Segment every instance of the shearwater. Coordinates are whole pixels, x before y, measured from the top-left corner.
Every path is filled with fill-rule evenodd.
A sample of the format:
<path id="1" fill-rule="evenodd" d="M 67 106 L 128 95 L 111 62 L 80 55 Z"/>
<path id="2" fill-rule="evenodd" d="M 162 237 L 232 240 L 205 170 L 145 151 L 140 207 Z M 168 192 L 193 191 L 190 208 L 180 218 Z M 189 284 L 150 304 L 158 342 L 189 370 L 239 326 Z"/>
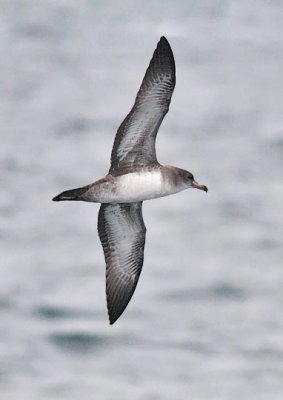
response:
<path id="1" fill-rule="evenodd" d="M 110 170 L 105 177 L 89 185 L 79 188 L 65 191 L 52 199 L 55 201 L 76 200 L 101 203 L 98 219 L 98 232 L 103 248 L 106 264 L 106 292 L 108 312 L 110 324 L 114 323 L 121 315 L 127 306 L 135 290 L 141 271 L 143 263 L 146 229 L 142 215 L 142 201 L 162 197 L 179 192 L 188 188 L 196 188 L 207 192 L 207 187 L 199 184 L 195 181 L 192 173 L 176 167 L 162 165 L 157 161 L 155 146 L 156 136 L 162 121 L 168 110 L 175 84 L 175 65 L 174 58 L 170 45 L 165 37 L 161 37 L 145 75 L 135 100 L 135 104 L 118 129 L 112 150 Z"/>

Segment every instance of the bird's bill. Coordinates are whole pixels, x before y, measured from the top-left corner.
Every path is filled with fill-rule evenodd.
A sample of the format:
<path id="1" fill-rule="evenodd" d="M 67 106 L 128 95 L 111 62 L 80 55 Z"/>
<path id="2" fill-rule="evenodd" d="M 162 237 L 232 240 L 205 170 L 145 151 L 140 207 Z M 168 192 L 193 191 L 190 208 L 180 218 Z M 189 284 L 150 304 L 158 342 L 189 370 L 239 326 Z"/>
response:
<path id="1" fill-rule="evenodd" d="M 192 186 L 194 188 L 202 190 L 206 192 L 208 192 L 208 188 L 204 185 L 202 185 L 198 183 L 195 181 L 193 181 Z"/>

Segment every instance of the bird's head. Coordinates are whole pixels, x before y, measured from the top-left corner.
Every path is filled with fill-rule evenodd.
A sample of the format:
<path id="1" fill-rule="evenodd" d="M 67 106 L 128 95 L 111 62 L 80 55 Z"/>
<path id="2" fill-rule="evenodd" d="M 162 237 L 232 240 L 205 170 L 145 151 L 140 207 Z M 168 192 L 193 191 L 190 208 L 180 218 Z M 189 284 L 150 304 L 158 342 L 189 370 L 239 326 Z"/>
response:
<path id="1" fill-rule="evenodd" d="M 204 185 L 202 185 L 195 181 L 193 174 L 190 172 L 185 170 L 181 170 L 182 172 L 181 174 L 183 183 L 186 188 L 194 188 L 202 190 L 206 192 L 208 191 L 208 188 Z"/>

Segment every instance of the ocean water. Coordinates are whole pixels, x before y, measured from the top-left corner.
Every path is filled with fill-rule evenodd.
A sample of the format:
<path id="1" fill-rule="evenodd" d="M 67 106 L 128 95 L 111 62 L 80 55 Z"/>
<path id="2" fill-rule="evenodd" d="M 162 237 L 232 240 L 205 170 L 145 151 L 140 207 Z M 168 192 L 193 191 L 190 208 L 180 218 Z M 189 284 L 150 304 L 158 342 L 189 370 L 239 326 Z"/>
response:
<path id="1" fill-rule="evenodd" d="M 1 71 L 0 76 L 0 163 L 1 167 L 0 220 L 1 275 L 0 284 L 0 386 L 1 400 L 77 400 L 81 399 L 100 400 L 194 400 L 283 399 L 283 252 L 282 248 L 283 226 L 282 200 L 283 190 L 283 2 L 277 1 L 125 1 L 47 0 L 43 2 L 32 0 L 2 0 L 0 18 Z M 199 182 L 208 186 L 209 193 L 189 190 L 167 198 L 144 202 L 144 219 L 148 230 L 144 266 L 137 289 L 127 310 L 113 327 L 108 324 L 105 296 L 104 259 L 96 230 L 98 205 L 75 202 L 52 203 L 51 198 L 63 190 L 80 186 L 98 179 L 108 171 L 110 154 L 116 129 L 133 104 L 134 98 L 160 35 L 168 37 L 174 52 L 177 70 L 177 83 L 170 110 L 160 129 L 157 141 L 157 151 L 160 162 L 179 166 L 192 171 Z"/>

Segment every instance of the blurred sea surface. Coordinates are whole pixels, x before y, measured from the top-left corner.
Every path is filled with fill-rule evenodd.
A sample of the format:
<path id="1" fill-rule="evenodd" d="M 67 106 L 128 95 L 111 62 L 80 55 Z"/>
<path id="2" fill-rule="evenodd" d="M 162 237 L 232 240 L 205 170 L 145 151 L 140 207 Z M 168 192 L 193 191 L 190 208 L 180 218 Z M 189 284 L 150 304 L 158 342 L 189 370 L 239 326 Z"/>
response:
<path id="1" fill-rule="evenodd" d="M 283 192 L 283 2 L 279 1 L 125 1 L 47 0 L 43 2 L 32 0 L 2 0 L 0 18 L 1 73 L 0 78 L 0 167 L 1 173 L 0 224 L 1 271 L 0 290 L 1 332 L 0 339 L 0 394 L 4 400 L 68 399 L 137 400 L 195 400 L 283 399 L 283 252 L 282 248 L 283 228 L 282 198 Z M 157 141 L 157 151 L 160 162 L 182 167 L 193 172 L 197 180 L 209 188 L 208 194 L 191 190 L 173 196 L 144 203 L 144 219 L 148 230 L 144 266 L 137 289 L 127 310 L 113 327 L 108 324 L 105 297 L 104 258 L 96 230 L 99 205 L 76 202 L 52 203 L 51 198 L 63 190 L 78 187 L 100 178 L 108 171 L 111 148 L 117 127 L 130 109 L 160 35 L 167 36 L 176 57 L 177 83 L 170 110 L 160 129 Z"/>

